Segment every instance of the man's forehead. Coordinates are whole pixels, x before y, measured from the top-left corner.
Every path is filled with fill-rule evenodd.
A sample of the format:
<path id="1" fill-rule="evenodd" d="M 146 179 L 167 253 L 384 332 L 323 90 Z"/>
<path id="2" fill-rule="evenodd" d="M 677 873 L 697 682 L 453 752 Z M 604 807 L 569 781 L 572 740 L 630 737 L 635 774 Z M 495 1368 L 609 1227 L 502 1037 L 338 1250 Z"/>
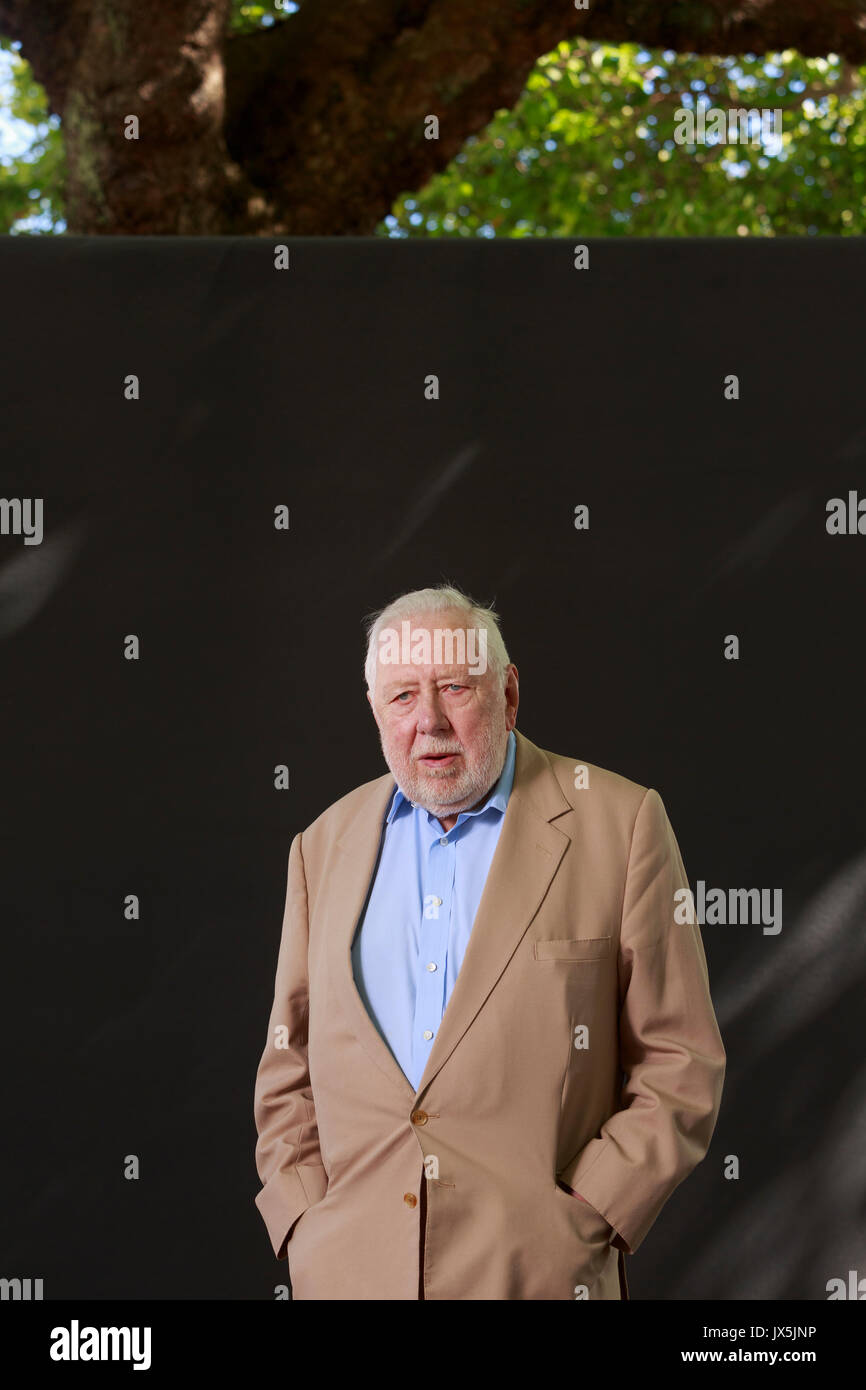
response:
<path id="1" fill-rule="evenodd" d="M 380 660 L 377 665 L 380 686 L 384 688 L 390 685 L 405 686 L 409 684 L 429 682 L 437 683 L 444 680 L 459 681 L 464 684 L 479 684 L 483 677 L 471 671 L 468 664 L 434 664 L 414 663 L 403 665 L 384 663 Z"/>
<path id="2" fill-rule="evenodd" d="M 376 665 L 376 680 L 380 690 L 451 681 L 476 685 L 488 670 L 486 651 L 486 630 L 467 623 L 468 614 L 446 611 L 439 613 L 418 613 L 386 625 L 379 632 Z"/>

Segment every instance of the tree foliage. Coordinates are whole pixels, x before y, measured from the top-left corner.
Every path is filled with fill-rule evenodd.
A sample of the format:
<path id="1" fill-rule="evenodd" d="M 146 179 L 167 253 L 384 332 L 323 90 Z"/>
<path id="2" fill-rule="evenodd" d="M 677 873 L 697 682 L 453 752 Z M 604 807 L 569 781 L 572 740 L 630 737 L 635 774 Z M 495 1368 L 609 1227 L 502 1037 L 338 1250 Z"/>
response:
<path id="1" fill-rule="evenodd" d="M 396 236 L 794 235 L 863 233 L 866 217 L 866 68 L 851 68 L 836 57 L 806 59 L 792 51 L 765 57 L 717 58 L 577 42 L 562 45 L 539 61 L 513 111 L 500 111 L 482 134 L 469 138 L 460 154 L 422 190 L 400 196 L 382 229 Z M 758 123 L 756 144 L 679 145 L 674 139 L 674 111 L 698 103 L 718 108 L 781 109 L 782 139 L 762 144 Z"/>
<path id="2" fill-rule="evenodd" d="M 65 159 L 63 138 L 58 117 L 50 117 L 44 89 L 36 82 L 29 64 L 17 54 L 9 41 L 0 37 L 0 48 L 11 55 L 11 78 L 6 90 L 0 94 L 0 103 L 5 115 L 32 128 L 32 139 L 18 155 L 0 155 L 0 232 L 8 233 L 32 219 L 38 219 L 41 229 L 48 232 L 62 231 L 64 227 Z"/>

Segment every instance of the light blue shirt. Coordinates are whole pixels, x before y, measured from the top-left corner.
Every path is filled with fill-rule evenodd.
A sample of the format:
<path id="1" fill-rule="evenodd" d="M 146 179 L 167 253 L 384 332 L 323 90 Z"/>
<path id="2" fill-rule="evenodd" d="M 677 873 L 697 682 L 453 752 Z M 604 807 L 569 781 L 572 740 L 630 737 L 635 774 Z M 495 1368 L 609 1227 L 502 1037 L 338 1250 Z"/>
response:
<path id="1" fill-rule="evenodd" d="M 446 834 L 436 816 L 408 800 L 397 787 L 384 820 L 384 839 L 372 890 L 351 950 L 355 984 L 371 1018 L 416 1092 L 460 969 L 501 829 L 514 778 L 516 743 L 514 731 L 509 732 L 503 770 L 484 802 L 476 809 L 460 813 L 454 826 Z"/>

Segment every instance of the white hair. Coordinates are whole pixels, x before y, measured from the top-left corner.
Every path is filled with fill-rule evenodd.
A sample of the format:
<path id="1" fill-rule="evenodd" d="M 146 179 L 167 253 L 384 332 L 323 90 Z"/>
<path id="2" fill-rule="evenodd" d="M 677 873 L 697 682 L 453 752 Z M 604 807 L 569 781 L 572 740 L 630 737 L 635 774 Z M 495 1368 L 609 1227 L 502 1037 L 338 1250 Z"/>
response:
<path id="1" fill-rule="evenodd" d="M 484 629 L 486 633 L 488 663 L 495 676 L 500 677 L 510 661 L 499 627 L 499 616 L 492 607 L 477 603 L 455 586 L 444 584 L 439 586 L 412 591 L 398 596 L 383 609 L 368 616 L 366 622 L 368 637 L 364 672 L 368 689 L 373 690 L 375 686 L 379 633 L 397 620 L 405 620 L 424 615 L 447 612 L 462 612 L 466 617 L 468 626 Z"/>

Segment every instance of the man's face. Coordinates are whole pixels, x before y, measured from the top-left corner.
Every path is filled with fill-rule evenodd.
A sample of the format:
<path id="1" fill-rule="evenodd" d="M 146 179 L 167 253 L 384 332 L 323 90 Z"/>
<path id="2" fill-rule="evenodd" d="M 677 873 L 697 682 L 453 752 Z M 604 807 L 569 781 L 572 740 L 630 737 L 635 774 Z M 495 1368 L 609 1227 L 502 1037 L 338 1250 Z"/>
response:
<path id="1" fill-rule="evenodd" d="M 460 811 L 471 809 L 487 794 L 501 771 L 508 733 L 515 725 L 518 700 L 517 668 L 511 663 L 499 678 L 489 663 L 482 675 L 472 672 L 480 663 L 467 657 L 463 664 L 409 661 L 405 664 L 383 661 L 380 647 L 374 690 L 366 692 L 379 729 L 383 753 L 388 767 L 404 794 L 444 821 L 454 822 Z M 430 633 L 431 653 L 435 657 L 434 634 L 467 632 L 467 615 L 439 613 L 412 617 L 409 621 L 413 642 L 422 629 Z M 448 651 L 442 640 L 440 655 Z M 400 620 L 393 626 L 400 632 Z"/>

